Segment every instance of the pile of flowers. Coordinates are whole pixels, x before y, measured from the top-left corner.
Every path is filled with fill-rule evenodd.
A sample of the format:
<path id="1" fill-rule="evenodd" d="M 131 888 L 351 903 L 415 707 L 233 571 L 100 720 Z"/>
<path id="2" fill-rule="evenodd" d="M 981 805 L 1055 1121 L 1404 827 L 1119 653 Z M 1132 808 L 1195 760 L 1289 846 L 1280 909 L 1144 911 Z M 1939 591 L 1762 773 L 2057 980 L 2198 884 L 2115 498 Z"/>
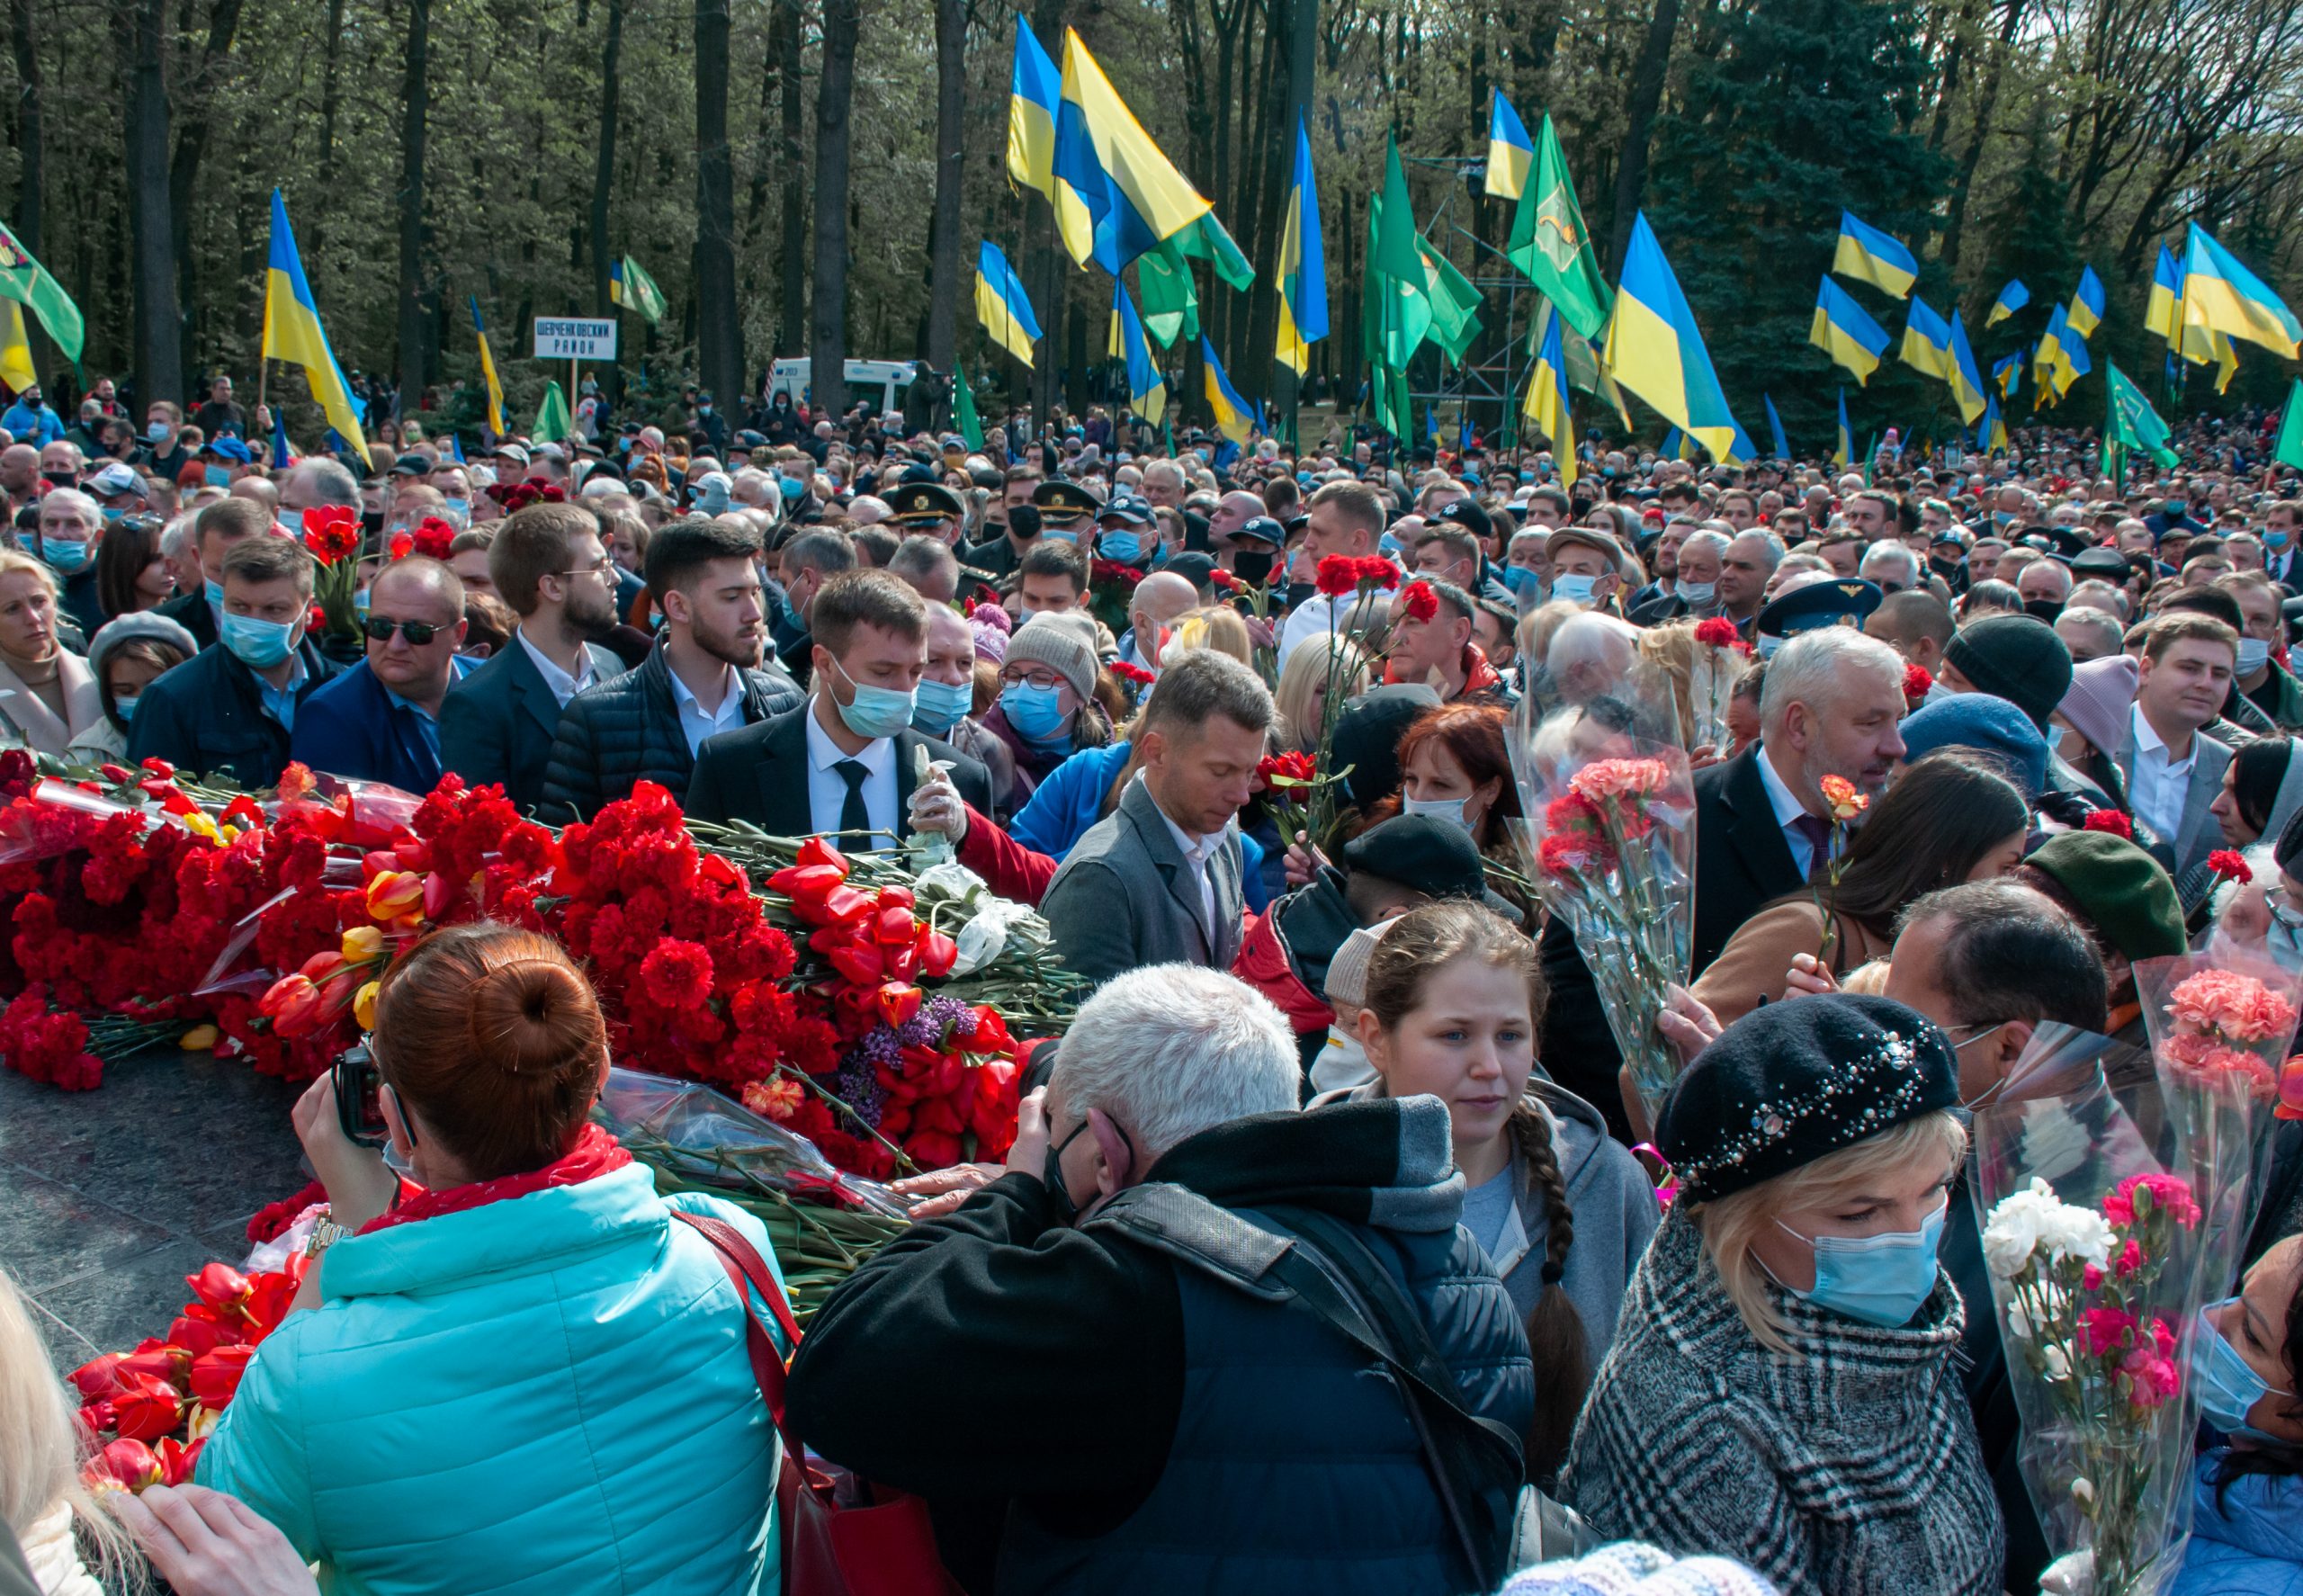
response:
<path id="1" fill-rule="evenodd" d="M 301 1251 L 291 1253 L 283 1270 L 249 1274 L 215 1261 L 185 1280 L 194 1296 L 172 1323 L 165 1338 L 146 1338 L 130 1353 L 107 1353 L 73 1371 L 70 1377 L 83 1401 L 78 1418 L 99 1446 L 84 1474 L 90 1487 L 139 1492 L 155 1484 L 177 1484 L 190 1479 L 199 1453 L 236 1392 L 257 1347 L 283 1319 L 310 1265 Z"/>

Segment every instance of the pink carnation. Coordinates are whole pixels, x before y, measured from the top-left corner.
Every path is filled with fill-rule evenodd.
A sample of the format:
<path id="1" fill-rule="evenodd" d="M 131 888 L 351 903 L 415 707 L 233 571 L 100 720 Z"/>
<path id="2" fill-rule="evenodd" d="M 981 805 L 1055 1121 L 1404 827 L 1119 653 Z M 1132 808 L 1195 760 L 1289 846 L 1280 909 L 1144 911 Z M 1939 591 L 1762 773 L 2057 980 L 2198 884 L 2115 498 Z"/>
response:
<path id="1" fill-rule="evenodd" d="M 2230 1041 L 2250 1043 L 2287 1038 L 2296 1022 L 2296 1010 L 2286 1000 L 2253 977 L 2236 972 L 2209 970 L 2193 975 L 2174 986 L 2167 1011 L 2177 1023 L 2197 1029 L 2213 1029 Z"/>
<path id="2" fill-rule="evenodd" d="M 2134 1316 L 2117 1308 L 2099 1307 L 2086 1310 L 2079 1314 L 2077 1323 L 2077 1340 L 2081 1350 L 2088 1356 L 2101 1357 L 2116 1351 L 2127 1344 L 2128 1336 L 2137 1327 Z"/>
<path id="3" fill-rule="evenodd" d="M 2158 1045 L 2158 1055 L 2172 1067 L 2182 1072 L 2207 1077 L 2227 1074 L 2242 1077 L 2251 1096 L 2268 1099 L 2276 1089 L 2276 1080 L 2269 1066 L 2254 1054 L 2219 1044 L 2210 1034 L 2185 1033 L 2167 1037 Z"/>
<path id="4" fill-rule="evenodd" d="M 2182 1385 L 2180 1371 L 2170 1355 L 2150 1348 L 2138 1347 L 2122 1360 L 2119 1368 L 2127 1380 L 2129 1399 L 2137 1409 L 2156 1409 L 2178 1394 Z M 2155 1321 L 2155 1330 L 2164 1331 L 2164 1327 Z"/>
<path id="5" fill-rule="evenodd" d="M 1609 758 L 1588 764 L 1572 778 L 1571 785 L 1576 792 L 1591 800 L 1649 797 L 1667 785 L 1672 776 L 1668 763 L 1659 758 Z"/>
<path id="6" fill-rule="evenodd" d="M 2176 1176 L 2156 1173 L 2133 1175 L 2120 1181 L 2113 1192 L 2104 1198 L 2102 1207 L 2105 1217 L 2113 1224 L 2124 1227 L 2133 1224 L 2136 1219 L 2134 1195 L 2139 1189 L 2149 1192 L 2153 1206 L 2165 1211 L 2187 1229 L 2196 1224 L 2201 1214 L 2188 1183 Z M 2130 1239 L 2127 1246 L 2132 1250 L 2137 1244 Z M 2121 1278 L 2132 1271 L 2122 1269 Z"/>

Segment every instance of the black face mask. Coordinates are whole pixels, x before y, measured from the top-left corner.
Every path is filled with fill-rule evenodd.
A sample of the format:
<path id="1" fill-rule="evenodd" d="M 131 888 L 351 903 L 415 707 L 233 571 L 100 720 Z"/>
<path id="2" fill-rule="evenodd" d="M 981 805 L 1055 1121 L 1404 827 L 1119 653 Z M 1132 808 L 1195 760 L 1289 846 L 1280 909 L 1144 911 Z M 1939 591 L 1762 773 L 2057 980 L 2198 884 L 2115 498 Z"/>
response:
<path id="1" fill-rule="evenodd" d="M 2023 608 L 2025 613 L 2050 625 L 2055 623 L 2065 607 L 2064 601 L 2057 599 L 2031 599 L 2024 602 Z"/>
<path id="2" fill-rule="evenodd" d="M 1058 1143 L 1051 1144 L 1044 1161 L 1042 1179 L 1056 1213 L 1056 1224 L 1067 1226 L 1079 1218 L 1080 1209 L 1070 1195 L 1062 1170 L 1061 1156 L 1072 1142 L 1089 1128 L 1085 1118 Z M 1134 1151 L 1132 1140 L 1124 1128 L 1114 1120 L 1113 1126 L 1132 1154 Z"/>
<path id="3" fill-rule="evenodd" d="M 1242 551 L 1234 554 L 1234 574 L 1246 583 L 1259 586 L 1267 580 L 1276 558 L 1270 552 L 1253 552 Z"/>
<path id="4" fill-rule="evenodd" d="M 1948 560 L 1931 557 L 1929 563 L 1932 570 L 1948 580 L 1956 578 L 1962 569 L 1962 561 Z"/>

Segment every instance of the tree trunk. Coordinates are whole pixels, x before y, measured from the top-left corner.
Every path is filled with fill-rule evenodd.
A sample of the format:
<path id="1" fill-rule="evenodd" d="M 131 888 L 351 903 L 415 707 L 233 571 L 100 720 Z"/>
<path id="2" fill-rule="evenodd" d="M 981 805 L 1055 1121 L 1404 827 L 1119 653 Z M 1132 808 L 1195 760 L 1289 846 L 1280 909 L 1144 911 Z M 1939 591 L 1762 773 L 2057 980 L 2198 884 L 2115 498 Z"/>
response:
<path id="1" fill-rule="evenodd" d="M 411 415 L 420 408 L 426 381 L 426 312 L 423 263 L 426 124 L 428 111 L 428 25 L 432 0 L 410 0 L 404 65 L 401 139 L 402 175 L 399 196 L 398 345 L 399 391 L 404 410 Z"/>
<path id="2" fill-rule="evenodd" d="M 336 136 L 341 100 L 340 70 L 345 0 L 328 0 L 321 91 L 320 116 L 321 127 L 318 188 L 322 195 L 335 193 L 336 167 Z M 324 207 L 313 220 L 308 241 L 316 257 L 325 243 L 327 211 Z"/>
<path id="3" fill-rule="evenodd" d="M 798 0 L 775 0 L 781 138 L 781 236 L 779 241 L 779 330 L 775 348 L 777 354 L 797 356 L 805 348 L 806 213 L 803 172 L 802 72 L 802 18 Z"/>
<path id="4" fill-rule="evenodd" d="M 128 0 L 113 15 L 127 77 L 124 125 L 126 178 L 130 200 L 134 366 L 139 400 L 147 404 L 161 399 L 181 401 L 184 396 L 180 315 L 173 259 L 175 233 L 168 179 L 170 106 L 162 58 L 167 26 L 165 0 Z"/>
<path id="5" fill-rule="evenodd" d="M 967 0 L 935 0 L 937 70 L 936 157 L 930 259 L 931 284 L 927 344 L 927 360 L 937 372 L 950 373 L 954 363 L 959 305 L 964 276 L 961 244 Z"/>
<path id="6" fill-rule="evenodd" d="M 1662 93 L 1680 13 L 1680 0 L 1658 0 L 1635 69 L 1627 109 L 1627 123 L 1615 190 L 1609 261 L 1610 276 L 1620 274 L 1636 216 L 1643 201 L 1651 137 Z"/>
<path id="7" fill-rule="evenodd" d="M 847 408 L 844 373 L 852 136 L 851 112 L 859 22 L 857 0 L 823 0 L 823 54 L 817 94 L 814 200 L 813 300 L 810 337 L 811 388 L 817 410 L 836 417 Z"/>
<path id="8" fill-rule="evenodd" d="M 192 324 L 202 309 L 195 269 L 197 256 L 190 237 L 199 174 L 215 121 L 210 111 L 214 83 L 232 47 L 242 9 L 241 0 L 215 0 L 207 37 L 193 82 L 179 85 L 180 95 L 186 102 L 187 119 L 175 142 L 169 179 L 179 304 L 186 310 L 184 337 L 186 364 L 192 363 Z"/>
<path id="9" fill-rule="evenodd" d="M 1942 246 L 1942 257 L 1947 273 L 1957 273 L 1961 251 L 1966 214 L 1972 184 L 1989 138 L 2007 57 L 2023 10 L 2023 0 L 2007 0 L 2006 13 L 1979 90 L 1972 130 L 1958 167 Z"/>
<path id="10" fill-rule="evenodd" d="M 12 0 L 12 40 L 19 87 L 16 123 L 21 182 L 14 212 L 16 236 L 25 250 L 38 257 L 42 251 L 43 157 L 42 85 L 33 0 Z M 36 372 L 48 352 L 46 338 L 35 318 L 25 318 L 26 333 Z"/>
<path id="11" fill-rule="evenodd" d="M 610 209 L 617 139 L 620 91 L 620 61 L 625 0 L 608 0 L 602 54 L 601 109 L 596 165 L 589 212 L 589 237 L 596 317 L 611 318 L 616 314 L 611 293 Z"/>
<path id="12" fill-rule="evenodd" d="M 703 386 L 735 410 L 742 390 L 744 368 L 741 318 L 736 292 L 732 165 L 728 136 L 728 106 L 730 0 L 695 0 L 695 71 L 697 172 L 697 238 L 695 252 L 698 363 Z"/>

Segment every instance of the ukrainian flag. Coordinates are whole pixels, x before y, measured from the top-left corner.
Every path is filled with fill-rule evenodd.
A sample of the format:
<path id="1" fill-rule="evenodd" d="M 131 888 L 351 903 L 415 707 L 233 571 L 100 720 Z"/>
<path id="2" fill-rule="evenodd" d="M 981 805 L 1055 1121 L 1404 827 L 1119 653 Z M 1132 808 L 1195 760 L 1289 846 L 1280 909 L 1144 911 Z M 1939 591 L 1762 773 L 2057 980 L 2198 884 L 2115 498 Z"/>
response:
<path id="1" fill-rule="evenodd" d="M 1950 323 L 1951 345 L 1946 377 L 1965 423 L 1972 423 L 1986 409 L 1986 399 L 1980 372 L 1958 311 L 1955 308 Z"/>
<path id="2" fill-rule="evenodd" d="M 1578 473 L 1566 370 L 1561 337 L 1561 318 L 1551 317 L 1531 374 L 1521 413 L 1528 422 L 1551 439 L 1554 462 L 1563 488 L 1572 488 Z"/>
<path id="3" fill-rule="evenodd" d="M 1925 373 L 1949 381 L 1953 362 L 1951 326 L 1921 299 L 1913 295 L 1909 309 L 1899 357 L 1903 363 Z"/>
<path id="4" fill-rule="evenodd" d="M 1061 96 L 1061 78 L 1055 65 L 1017 13 L 1011 81 L 1007 163 L 1011 180 L 1055 200 L 1053 160 L 1055 139 L 1056 108 Z"/>
<path id="5" fill-rule="evenodd" d="M 1196 221 L 1211 206 L 1178 173 L 1132 113 L 1074 31 L 1067 29 L 1052 162 L 1054 208 L 1059 230 L 1075 263 L 1084 266 L 1090 259 L 1115 275 L 1132 259 Z"/>
<path id="6" fill-rule="evenodd" d="M 506 435 L 503 415 L 503 393 L 500 381 L 494 363 L 476 295 L 467 297 L 477 338 L 480 366 L 486 390 L 487 426 L 492 437 L 500 438 Z"/>
<path id="7" fill-rule="evenodd" d="M 1790 458 L 1790 453 L 1780 418 L 1770 395 L 1762 394 L 1763 406 L 1770 431 L 1774 459 L 1788 462 Z"/>
<path id="8" fill-rule="evenodd" d="M 1918 265 L 1910 251 L 1897 240 L 1844 211 L 1832 268 L 1833 272 L 1871 283 L 1898 299 L 1907 294 L 1916 281 Z"/>
<path id="9" fill-rule="evenodd" d="M 370 464 L 361 417 L 350 395 L 347 383 L 329 348 L 303 268 L 279 188 L 272 194 L 272 227 L 260 357 L 303 366 L 310 392 L 332 426 L 364 464 Z"/>
<path id="10" fill-rule="evenodd" d="M 2183 287 L 2183 273 L 2170 251 L 2164 243 L 2159 247 L 2146 309 L 2145 327 L 2173 346 L 2179 341 L 2181 330 L 2180 308 Z"/>
<path id="11" fill-rule="evenodd" d="M 1149 425 L 1160 425 L 1165 412 L 1167 388 L 1135 309 L 1123 284 L 1116 282 L 1111 355 L 1124 361 L 1128 388 L 1128 405 Z"/>
<path id="12" fill-rule="evenodd" d="M 1232 387 L 1208 340 L 1203 336 L 1200 344 L 1204 371 L 1204 396 L 1212 411 L 1217 430 L 1232 443 L 1244 445 L 1251 435 L 1253 414 Z"/>
<path id="13" fill-rule="evenodd" d="M 2058 306 L 2052 316 L 2034 359 L 2036 390 L 2041 400 L 2057 401 L 2068 393 L 2078 379 L 2092 371 L 2092 363 L 2084 341 L 2070 330 L 2066 311 Z"/>
<path id="14" fill-rule="evenodd" d="M 1863 386 L 1877 366 L 1889 341 L 1887 334 L 1846 291 L 1824 275 L 1820 281 L 1819 293 L 1811 325 L 1810 344 L 1827 351 L 1833 362 L 1846 367 Z"/>
<path id="15" fill-rule="evenodd" d="M 2003 288 L 1987 314 L 1986 329 L 2007 318 L 2028 304 L 2030 296 L 2027 286 L 2019 279 L 2012 279 Z"/>
<path id="16" fill-rule="evenodd" d="M 1852 458 L 1851 432 L 1845 403 L 1844 390 L 1842 386 L 1838 391 L 1836 443 L 1831 463 L 1842 469 L 1849 468 Z"/>
<path id="17" fill-rule="evenodd" d="M 1991 372 L 1999 397 L 2012 399 L 2021 383 L 2025 352 L 2020 350 L 1996 362 Z"/>
<path id="18" fill-rule="evenodd" d="M 1998 407 L 1997 395 L 1987 395 L 1985 410 L 1978 429 L 1977 446 L 1987 453 L 2006 452 L 2010 446 L 2007 430 Z"/>
<path id="19" fill-rule="evenodd" d="M 1658 450 L 1660 455 L 1680 461 L 1693 462 L 1698 460 L 1700 452 L 1698 446 L 1680 429 L 1675 426 L 1669 428 Z"/>
<path id="20" fill-rule="evenodd" d="M 1299 112 L 1294 173 L 1284 216 L 1278 263 L 1279 294 L 1276 357 L 1301 376 L 1309 370 L 1311 344 L 1327 336 L 1329 329 L 1322 233 L 1307 126 Z"/>
<path id="21" fill-rule="evenodd" d="M 1643 211 L 1635 219 L 1607 338 L 1605 365 L 1618 385 L 1633 391 L 1714 453 L 1724 458 L 1739 434 L 1689 305 Z"/>
<path id="22" fill-rule="evenodd" d="M 999 247 L 988 239 L 981 241 L 975 288 L 975 301 L 978 316 L 993 343 L 1010 353 L 1028 368 L 1033 364 L 1033 347 L 1043 334 L 1024 288 Z"/>
<path id="23" fill-rule="evenodd" d="M 2100 324 L 2105 305 L 2105 291 L 2101 282 L 2090 265 L 2085 265 L 2066 313 L 2066 322 L 2072 332 L 2083 338 L 2090 336 Z"/>
<path id="24" fill-rule="evenodd" d="M 1483 192 L 1492 197 L 1518 200 L 1524 191 L 1535 155 L 1533 144 L 1519 118 L 1499 89 L 1494 92 L 1485 172 Z"/>
<path id="25" fill-rule="evenodd" d="M 2180 318 L 2189 345 L 2191 329 L 2202 328 L 2257 344 L 2293 361 L 2303 345 L 2303 327 L 2276 294 L 2195 222 L 2189 227 Z"/>

